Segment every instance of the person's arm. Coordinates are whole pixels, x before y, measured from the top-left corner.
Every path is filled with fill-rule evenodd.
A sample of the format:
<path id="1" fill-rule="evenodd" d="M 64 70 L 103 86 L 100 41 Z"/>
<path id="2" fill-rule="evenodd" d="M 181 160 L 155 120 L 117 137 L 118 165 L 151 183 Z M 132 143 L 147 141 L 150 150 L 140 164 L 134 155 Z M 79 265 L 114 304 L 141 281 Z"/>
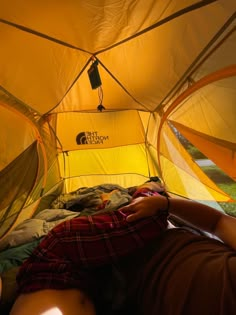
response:
<path id="1" fill-rule="evenodd" d="M 224 242 L 236 250 L 236 218 L 230 216 L 208 206 L 194 201 L 176 198 L 169 198 L 169 213 L 187 223 L 197 228 L 213 234 L 218 237 Z M 151 196 L 149 197 L 144 197 L 138 198 L 131 204 L 120 209 L 123 212 L 130 211 L 134 213 L 127 217 L 127 221 L 131 222 L 148 216 L 154 215 L 159 210 L 165 210 L 168 206 L 168 201 L 166 197 L 160 196 Z"/>

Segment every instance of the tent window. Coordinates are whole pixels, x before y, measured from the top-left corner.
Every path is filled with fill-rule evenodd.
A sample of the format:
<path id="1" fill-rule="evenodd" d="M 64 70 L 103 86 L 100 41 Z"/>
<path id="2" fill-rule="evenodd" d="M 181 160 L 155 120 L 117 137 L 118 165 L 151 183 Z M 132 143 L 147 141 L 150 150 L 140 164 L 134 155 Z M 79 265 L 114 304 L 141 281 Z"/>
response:
<path id="1" fill-rule="evenodd" d="M 174 132 L 174 133 L 182 145 L 200 167 L 205 174 L 218 186 L 225 192 L 235 200 L 236 200 L 236 182 L 223 172 L 223 170 L 221 169 L 210 160 L 197 148 L 187 139 L 170 123 L 170 126 Z M 221 202 L 220 205 L 224 211 L 231 215 L 236 216 L 235 203 L 225 203 Z"/>

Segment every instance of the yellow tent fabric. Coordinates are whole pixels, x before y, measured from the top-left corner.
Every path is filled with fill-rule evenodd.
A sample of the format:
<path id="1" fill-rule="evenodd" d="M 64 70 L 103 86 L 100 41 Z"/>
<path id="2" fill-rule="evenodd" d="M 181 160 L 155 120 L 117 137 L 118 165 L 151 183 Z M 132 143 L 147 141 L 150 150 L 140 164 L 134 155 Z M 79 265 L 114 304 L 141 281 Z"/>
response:
<path id="1" fill-rule="evenodd" d="M 116 183 L 126 187 L 139 184 L 153 176 L 160 176 L 169 190 L 182 196 L 202 201 L 227 201 L 231 198 L 218 188 L 200 169 L 177 140 L 170 125 L 174 127 L 235 180 L 236 112 L 236 19 L 236 0 L 171 0 L 125 0 L 117 1 L 111 0 L 99 1 L 25 0 L 18 2 L 11 0 L 0 0 L 0 37 L 1 41 L 0 58 L 0 185 L 0 236 L 5 234 L 17 223 L 33 215 L 42 197 L 62 181 L 65 193 L 81 187 L 106 183 Z M 96 89 L 92 89 L 87 70 L 95 63 L 98 67 L 102 85 Z M 98 110 L 99 104 L 105 108 Z"/>
<path id="2" fill-rule="evenodd" d="M 235 143 L 224 140 L 200 133 L 195 130 L 174 122 L 173 124 L 181 133 L 183 135 L 192 143 L 202 151 L 207 156 L 213 161 L 233 179 L 236 180 L 236 147 Z"/>

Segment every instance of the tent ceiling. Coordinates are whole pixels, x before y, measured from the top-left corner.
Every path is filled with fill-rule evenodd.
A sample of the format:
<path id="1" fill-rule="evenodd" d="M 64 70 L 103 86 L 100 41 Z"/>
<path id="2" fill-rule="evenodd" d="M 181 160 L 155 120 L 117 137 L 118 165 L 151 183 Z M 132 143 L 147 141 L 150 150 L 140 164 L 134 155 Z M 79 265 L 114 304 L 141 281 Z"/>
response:
<path id="1" fill-rule="evenodd" d="M 191 0 L 185 1 L 174 0 L 118 1 L 111 0 L 103 1 L 55 1 L 31 1 L 27 0 L 19 2 L 3 0 L 1 4 L 0 19 L 1 44 L 0 59 L 0 84 L 4 90 L 39 113 L 67 111 L 95 111 L 99 101 L 97 90 L 92 90 L 87 75 L 90 59 L 94 55 L 100 61 L 99 68 L 102 81 L 104 106 L 109 110 L 126 109 L 138 109 L 146 111 L 154 111 L 163 103 L 167 102 L 178 83 L 184 82 L 191 72 L 191 79 L 196 80 L 211 72 L 232 64 L 235 60 L 235 1 L 196 1 Z M 200 67 L 191 67 L 204 60 Z M 228 38 L 222 38 L 228 34 Z"/>

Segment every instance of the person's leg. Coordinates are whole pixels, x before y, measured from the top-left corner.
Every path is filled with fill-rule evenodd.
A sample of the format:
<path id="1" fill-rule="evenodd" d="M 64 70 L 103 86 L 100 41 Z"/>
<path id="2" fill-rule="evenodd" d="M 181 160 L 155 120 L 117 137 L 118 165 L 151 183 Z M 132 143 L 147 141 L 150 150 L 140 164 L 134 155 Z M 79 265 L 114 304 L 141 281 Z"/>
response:
<path id="1" fill-rule="evenodd" d="M 95 309 L 91 301 L 84 293 L 79 290 L 75 289 L 68 289 L 64 290 L 43 290 L 37 291 L 32 293 L 22 294 L 17 298 L 11 310 L 10 315 L 95 315 Z"/>

